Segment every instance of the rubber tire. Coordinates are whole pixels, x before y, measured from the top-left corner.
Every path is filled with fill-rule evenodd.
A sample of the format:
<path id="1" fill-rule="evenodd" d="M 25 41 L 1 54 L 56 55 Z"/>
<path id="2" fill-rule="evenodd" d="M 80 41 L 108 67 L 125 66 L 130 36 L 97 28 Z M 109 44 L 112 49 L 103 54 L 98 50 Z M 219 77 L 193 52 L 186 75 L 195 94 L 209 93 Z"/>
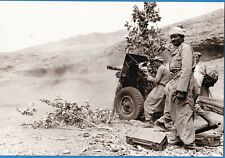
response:
<path id="1" fill-rule="evenodd" d="M 143 114 L 144 110 L 144 99 L 142 95 L 139 90 L 133 87 L 127 87 L 120 89 L 116 95 L 114 103 L 114 107 L 115 107 L 120 119 L 129 120 L 135 120 L 140 119 Z M 129 114 L 124 112 L 121 103 L 123 98 L 126 97 L 126 96 L 132 99 L 134 109 L 133 107 L 132 111 Z"/>

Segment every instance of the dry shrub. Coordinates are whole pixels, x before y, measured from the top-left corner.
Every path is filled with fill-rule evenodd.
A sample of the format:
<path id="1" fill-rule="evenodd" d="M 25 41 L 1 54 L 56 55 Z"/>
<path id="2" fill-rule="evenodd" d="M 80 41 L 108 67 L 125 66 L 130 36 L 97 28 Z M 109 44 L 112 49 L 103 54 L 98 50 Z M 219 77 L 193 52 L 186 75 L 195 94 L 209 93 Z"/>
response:
<path id="1" fill-rule="evenodd" d="M 79 128 L 83 128 L 104 123 L 107 121 L 110 115 L 110 111 L 106 109 L 97 109 L 91 110 L 88 102 L 85 103 L 85 105 L 78 105 L 77 103 L 73 102 L 69 102 L 59 97 L 58 97 L 52 101 L 47 99 L 41 99 L 40 101 L 47 104 L 47 105 L 51 106 L 55 109 L 54 112 L 48 113 L 46 117 L 43 119 L 38 121 L 34 121 L 34 123 L 30 124 L 28 124 L 35 128 L 41 127 L 42 128 L 50 128 L 69 125 L 71 126 L 75 126 Z"/>

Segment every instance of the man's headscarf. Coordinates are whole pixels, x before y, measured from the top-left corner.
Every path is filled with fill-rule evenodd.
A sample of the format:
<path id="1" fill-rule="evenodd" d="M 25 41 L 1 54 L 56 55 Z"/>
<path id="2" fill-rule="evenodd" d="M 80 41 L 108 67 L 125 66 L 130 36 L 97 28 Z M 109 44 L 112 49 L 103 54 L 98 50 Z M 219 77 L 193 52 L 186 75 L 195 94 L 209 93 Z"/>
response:
<path id="1" fill-rule="evenodd" d="M 217 81 L 218 79 L 219 73 L 217 69 L 215 68 L 208 67 L 208 66 L 204 64 L 200 64 L 195 68 L 194 75 L 194 76 L 199 86 L 203 85 L 209 87 L 213 86 Z"/>
<path id="2" fill-rule="evenodd" d="M 204 77 L 202 84 L 202 86 L 209 87 L 215 86 L 213 85 L 217 82 L 219 73 L 218 72 L 217 70 L 213 69 L 206 69 L 206 75 Z"/>
<path id="3" fill-rule="evenodd" d="M 200 56 L 203 55 L 199 52 L 194 52 L 194 55 Z"/>
<path id="4" fill-rule="evenodd" d="M 174 35 L 176 34 L 185 36 L 185 29 L 184 29 L 180 27 L 176 26 L 177 27 L 172 27 L 169 33 L 169 36 Z"/>
<path id="5" fill-rule="evenodd" d="M 206 69 L 206 74 L 213 79 L 217 81 L 218 80 L 218 76 L 219 74 L 217 70 L 215 69 L 210 68 Z"/>

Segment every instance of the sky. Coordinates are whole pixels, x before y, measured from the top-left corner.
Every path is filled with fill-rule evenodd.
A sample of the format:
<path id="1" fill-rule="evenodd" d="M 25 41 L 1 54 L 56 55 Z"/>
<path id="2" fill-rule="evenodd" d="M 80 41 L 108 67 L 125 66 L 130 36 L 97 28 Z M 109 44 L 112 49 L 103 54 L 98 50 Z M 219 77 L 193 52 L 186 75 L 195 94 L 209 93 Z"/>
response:
<path id="1" fill-rule="evenodd" d="M 18 1 L 20 2 L 0 1 L 0 52 L 8 52 L 52 41 L 55 41 L 75 36 L 81 34 L 86 34 L 94 32 L 100 32 L 104 33 L 109 32 L 114 32 L 125 28 L 124 26 L 125 22 L 131 20 L 132 9 L 135 4 L 141 9 L 143 8 L 143 2 L 73 2 L 69 1 L 65 2 L 59 1 L 50 1 L 46 2 L 40 1 Z M 205 14 L 218 9 L 224 8 L 224 2 L 159 2 L 158 5 L 162 19 L 158 26 L 163 26 L 188 19 Z"/>

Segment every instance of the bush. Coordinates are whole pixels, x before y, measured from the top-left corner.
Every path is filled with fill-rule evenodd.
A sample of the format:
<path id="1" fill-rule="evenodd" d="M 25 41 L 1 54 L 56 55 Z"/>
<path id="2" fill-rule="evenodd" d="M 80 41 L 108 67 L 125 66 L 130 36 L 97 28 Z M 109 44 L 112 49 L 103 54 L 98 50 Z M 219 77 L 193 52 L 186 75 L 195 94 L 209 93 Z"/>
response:
<path id="1" fill-rule="evenodd" d="M 76 103 L 72 102 L 69 102 L 60 98 L 61 97 L 58 97 L 52 101 L 47 99 L 41 99 L 40 101 L 46 104 L 55 108 L 54 112 L 50 113 L 47 114 L 46 118 L 43 119 L 38 121 L 33 121 L 35 122 L 29 125 L 31 125 L 35 128 L 41 127 L 44 128 L 51 128 L 61 126 L 67 126 L 65 125 L 75 126 L 79 128 L 83 128 L 98 125 L 96 124 L 106 123 L 110 115 L 110 111 L 106 109 L 97 109 L 91 110 L 88 102 L 84 103 L 86 104 L 81 106 Z"/>

